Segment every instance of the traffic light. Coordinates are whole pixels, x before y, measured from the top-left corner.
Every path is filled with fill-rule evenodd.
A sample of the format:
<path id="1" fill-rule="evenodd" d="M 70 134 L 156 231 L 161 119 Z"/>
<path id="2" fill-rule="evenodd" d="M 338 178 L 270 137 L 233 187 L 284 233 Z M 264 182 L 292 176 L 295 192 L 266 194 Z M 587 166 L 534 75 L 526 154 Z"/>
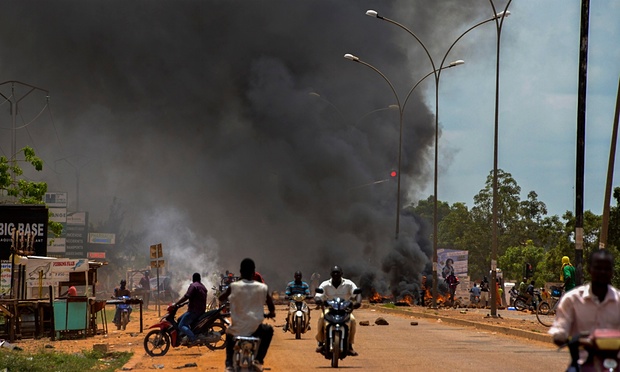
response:
<path id="1" fill-rule="evenodd" d="M 393 170 L 390 172 L 390 176 L 393 178 L 397 176 L 398 175 L 397 171 Z"/>

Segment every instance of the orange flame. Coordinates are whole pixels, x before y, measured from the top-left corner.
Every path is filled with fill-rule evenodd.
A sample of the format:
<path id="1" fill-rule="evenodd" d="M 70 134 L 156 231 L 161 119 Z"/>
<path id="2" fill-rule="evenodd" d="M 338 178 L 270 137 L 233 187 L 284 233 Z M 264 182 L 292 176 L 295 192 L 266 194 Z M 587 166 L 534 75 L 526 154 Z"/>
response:
<path id="1" fill-rule="evenodd" d="M 380 294 L 374 289 L 371 290 L 371 295 L 369 298 L 369 302 L 372 303 L 382 303 L 391 299 L 392 298 L 388 296 L 384 296 Z"/>

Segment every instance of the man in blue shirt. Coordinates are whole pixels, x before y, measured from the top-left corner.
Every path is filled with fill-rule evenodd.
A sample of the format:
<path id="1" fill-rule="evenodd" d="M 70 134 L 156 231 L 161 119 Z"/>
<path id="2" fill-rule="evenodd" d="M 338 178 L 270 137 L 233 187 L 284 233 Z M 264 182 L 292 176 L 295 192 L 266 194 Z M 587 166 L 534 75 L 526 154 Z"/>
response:
<path id="1" fill-rule="evenodd" d="M 286 296 L 290 299 L 292 295 L 298 294 L 302 294 L 308 297 L 310 296 L 309 286 L 306 282 L 302 281 L 302 274 L 299 270 L 294 273 L 294 281 L 289 282 L 285 291 Z M 291 314 L 289 314 L 286 319 L 286 322 L 283 328 L 283 332 L 287 332 L 289 327 L 289 318 Z M 308 323 L 310 320 L 310 311 L 308 308 Z M 307 328 L 310 329 L 310 327 Z"/>
<path id="2" fill-rule="evenodd" d="M 207 289 L 201 282 L 201 277 L 199 273 L 193 273 L 192 281 L 185 295 L 175 303 L 175 307 L 187 300 L 189 300 L 188 311 L 179 318 L 179 328 L 187 337 L 187 343 L 192 344 L 196 344 L 196 337 L 190 328 L 191 324 L 206 311 L 207 295 Z"/>

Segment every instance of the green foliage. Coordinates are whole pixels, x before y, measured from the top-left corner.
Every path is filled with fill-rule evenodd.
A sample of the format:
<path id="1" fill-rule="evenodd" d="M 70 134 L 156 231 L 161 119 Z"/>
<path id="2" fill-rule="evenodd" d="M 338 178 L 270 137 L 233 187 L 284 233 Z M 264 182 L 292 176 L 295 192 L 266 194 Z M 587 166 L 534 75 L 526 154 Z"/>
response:
<path id="1" fill-rule="evenodd" d="M 43 170 L 43 161 L 37 156 L 32 148 L 28 147 L 23 147 L 16 156 L 23 153 L 23 160 L 11 161 L 4 156 L 0 157 L 0 196 L 3 195 L 16 198 L 18 204 L 44 204 L 43 198 L 47 190 L 47 183 L 31 181 L 22 178 L 18 179 L 23 173 L 23 169 L 19 166 L 18 162 L 25 162 L 29 164 L 37 171 Z M 50 221 L 48 227 L 57 237 L 62 233 L 62 224 Z"/>
<path id="2" fill-rule="evenodd" d="M 118 352 L 112 353 L 106 356 L 99 352 L 91 351 L 83 351 L 78 353 L 68 354 L 51 351 L 51 352 L 43 350 L 37 353 L 28 353 L 6 349 L 0 349 L 0 366 L 10 371 L 25 371 L 36 372 L 59 371 L 95 371 L 112 372 L 120 368 L 127 363 L 132 354 L 125 352 Z"/>
<path id="3" fill-rule="evenodd" d="M 531 240 L 526 243 L 526 246 L 508 247 L 506 250 L 505 254 L 498 258 L 498 263 L 503 272 L 504 280 L 508 281 L 509 280 L 517 282 L 520 282 L 524 276 L 524 267 L 526 262 L 531 264 L 534 269 L 534 278 L 537 286 L 543 286 L 545 281 L 541 265 L 545 259 L 545 253 L 543 248 L 535 246 Z"/>
<path id="4" fill-rule="evenodd" d="M 531 263 L 535 271 L 534 279 L 538 285 L 548 282 L 558 282 L 562 256 L 568 256 L 574 264 L 575 248 L 574 238 L 575 228 L 575 216 L 569 210 L 562 216 L 547 216 L 547 208 L 534 191 L 530 191 L 524 201 L 520 198 L 521 189 L 511 174 L 500 169 L 497 174 L 497 247 L 498 267 L 502 269 L 506 280 L 522 280 L 525 261 Z M 471 279 L 478 280 L 488 274 L 490 267 L 491 251 L 493 243 L 493 175 L 491 171 L 486 180 L 484 188 L 474 197 L 474 206 L 470 209 L 463 203 L 448 204 L 444 202 L 438 202 L 438 248 L 456 249 L 469 251 L 469 266 L 468 271 Z M 598 248 L 602 217 L 585 210 L 583 218 L 584 231 L 583 274 L 584 281 L 590 280 L 586 264 L 589 253 Z M 619 286 L 620 280 L 620 208 L 616 206 L 610 209 L 608 248 L 617 257 L 613 284 Z M 432 195 L 410 210 L 432 223 L 433 215 Z M 614 199 L 620 205 L 620 188 L 615 188 Z"/>

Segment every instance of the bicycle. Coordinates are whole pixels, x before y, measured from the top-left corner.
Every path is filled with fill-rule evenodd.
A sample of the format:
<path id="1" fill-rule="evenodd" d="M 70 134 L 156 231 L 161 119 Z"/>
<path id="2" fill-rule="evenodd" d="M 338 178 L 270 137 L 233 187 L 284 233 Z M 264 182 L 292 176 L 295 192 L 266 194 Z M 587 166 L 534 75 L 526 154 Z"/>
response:
<path id="1" fill-rule="evenodd" d="M 547 327 L 551 327 L 555 318 L 556 311 L 560 299 L 562 295 L 562 287 L 552 286 L 551 289 L 551 297 L 547 300 L 540 302 L 537 307 L 536 316 L 538 321 L 543 325 Z"/>

